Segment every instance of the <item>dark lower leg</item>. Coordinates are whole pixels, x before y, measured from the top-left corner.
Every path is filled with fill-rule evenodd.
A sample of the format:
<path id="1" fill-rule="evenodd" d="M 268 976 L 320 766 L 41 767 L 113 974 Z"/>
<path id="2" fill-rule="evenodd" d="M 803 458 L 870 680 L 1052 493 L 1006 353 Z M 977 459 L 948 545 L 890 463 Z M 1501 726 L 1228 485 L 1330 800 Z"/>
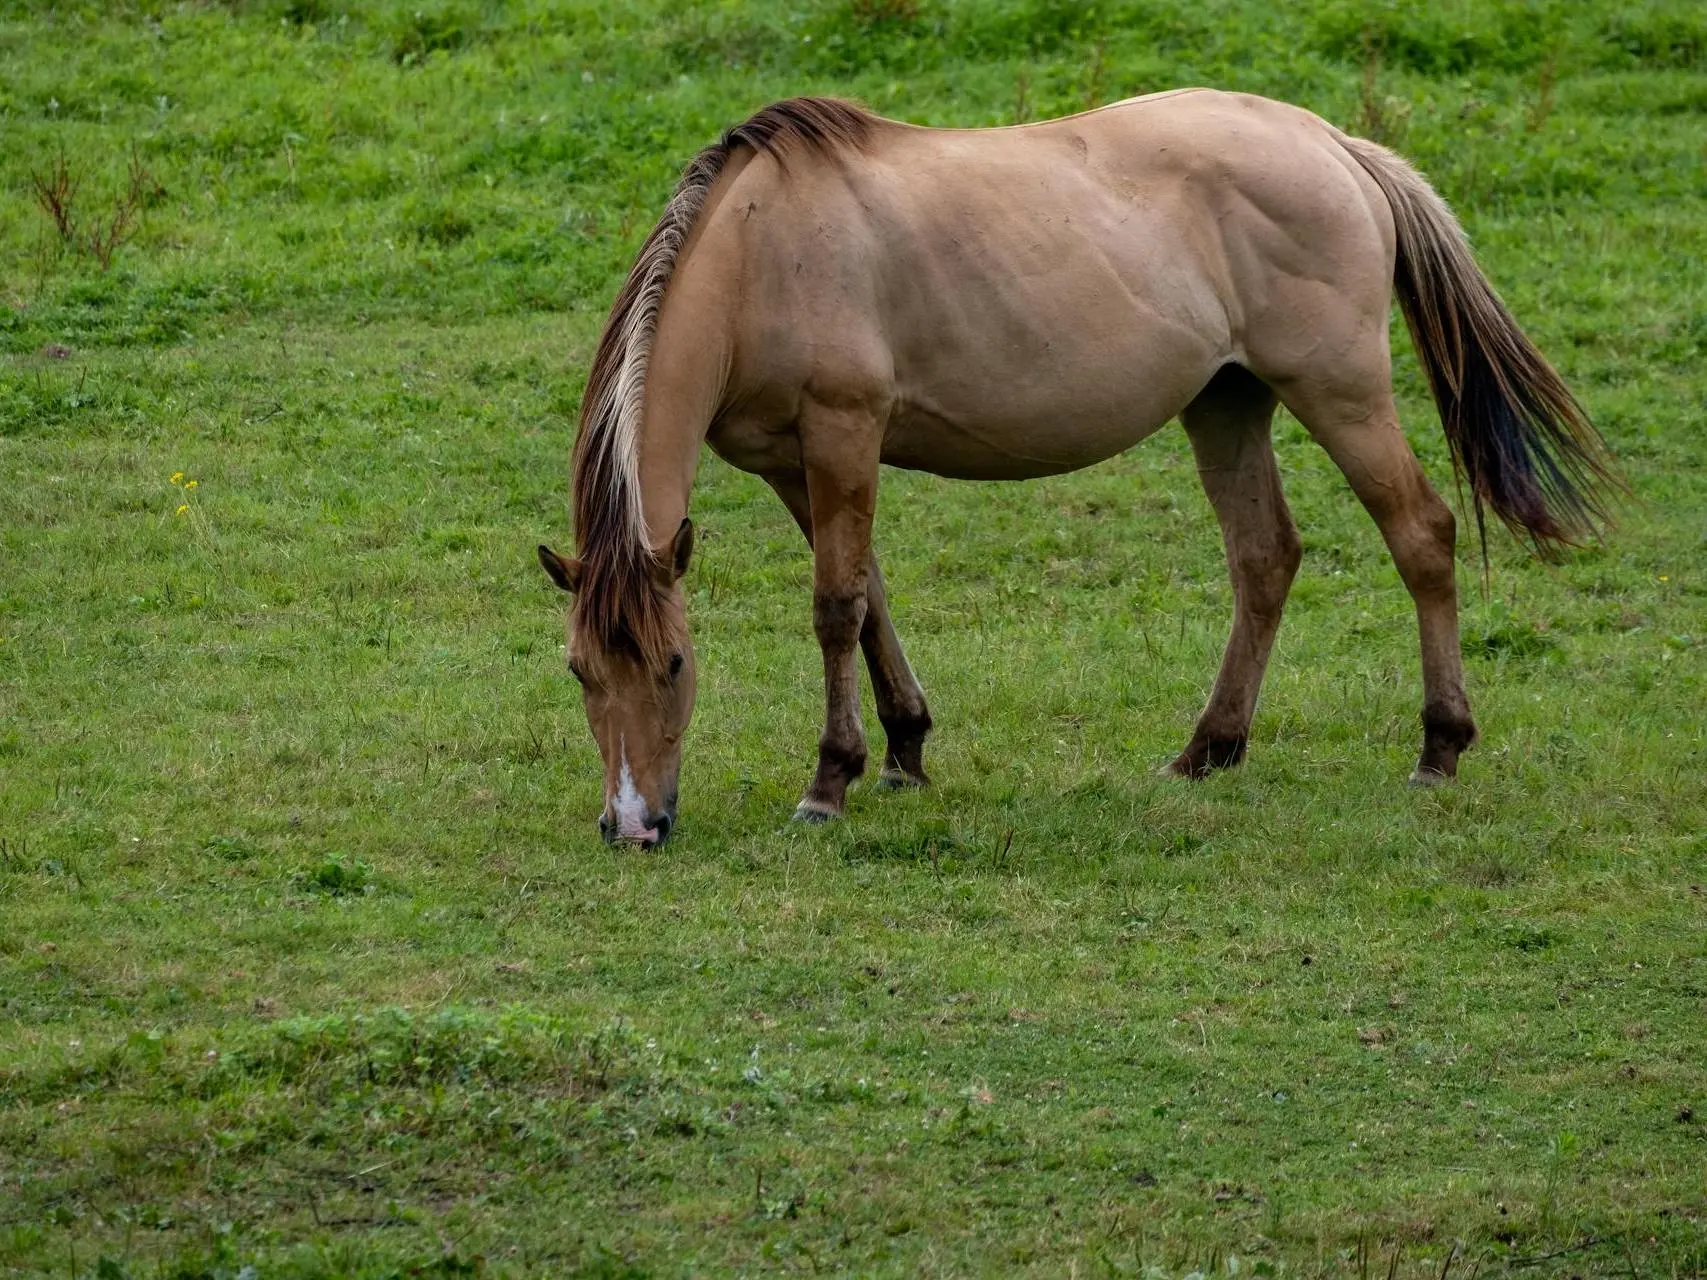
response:
<path id="1" fill-rule="evenodd" d="M 1415 601 L 1418 618 L 1424 689 L 1423 746 L 1411 781 L 1424 785 L 1456 776 L 1458 758 L 1478 737 L 1464 688 L 1454 564 L 1455 522 L 1450 510 L 1429 487 L 1410 522 L 1396 522 L 1389 543 L 1402 576 Z"/>
<path id="2" fill-rule="evenodd" d="M 860 639 L 874 691 L 878 717 L 885 730 L 887 749 L 880 783 L 887 786 L 925 785 L 929 782 L 922 763 L 923 745 L 932 725 L 924 695 L 906 659 L 889 615 L 882 577 L 873 556 L 867 567 L 867 609 Z"/>
<path id="3" fill-rule="evenodd" d="M 1326 425 L 1304 419 L 1338 465 L 1375 521 L 1414 603 L 1418 620 L 1423 682 L 1423 747 L 1411 781 L 1425 785 L 1455 777 L 1459 755 L 1478 738 L 1466 694 L 1459 637 L 1455 565 L 1455 520 L 1451 511 L 1434 490 L 1400 430 L 1387 400 L 1371 418 L 1326 419 Z"/>
<path id="4" fill-rule="evenodd" d="M 1183 415 L 1203 484 L 1222 528 L 1235 602 L 1233 626 L 1213 692 L 1184 751 L 1167 768 L 1166 772 L 1195 779 L 1240 762 L 1244 756 L 1256 701 L 1289 589 L 1302 556 L 1299 540 L 1285 502 L 1271 446 L 1270 423 L 1274 401 L 1267 387 L 1241 369 L 1225 370 Z"/>
<path id="5" fill-rule="evenodd" d="M 1243 760 L 1260 685 L 1279 625 L 1283 604 L 1301 556 L 1295 532 L 1287 520 L 1273 556 L 1232 558 L 1235 587 L 1235 619 L 1216 684 L 1186 748 L 1168 769 L 1178 775 L 1202 779 L 1215 769 L 1234 766 Z"/>
<path id="6" fill-rule="evenodd" d="M 1423 714 L 1424 744 L 1411 780 L 1420 785 L 1456 777 L 1458 757 L 1476 741 L 1478 733 L 1467 709 L 1448 710 L 1425 707 Z"/>
<path id="7" fill-rule="evenodd" d="M 1184 751 L 1169 764 L 1165 772 L 1175 776 L 1196 779 L 1206 778 L 1216 769 L 1231 767 L 1242 762 L 1247 748 L 1248 734 L 1229 737 L 1217 736 L 1199 726 Z"/>
<path id="8" fill-rule="evenodd" d="M 826 712 L 825 727 L 819 743 L 818 764 L 814 779 L 798 807 L 797 816 L 811 820 L 836 816 L 843 811 L 847 789 L 864 771 L 867 751 L 859 709 L 857 642 L 866 612 L 864 590 L 840 592 L 820 591 L 814 597 L 814 626 L 824 657 Z"/>
<path id="9" fill-rule="evenodd" d="M 873 688 L 878 717 L 885 730 L 887 748 L 880 782 L 891 787 L 926 785 L 929 780 L 922 763 L 922 751 L 932 722 L 922 689 L 910 667 L 889 614 L 885 589 L 874 553 L 866 562 L 866 614 L 858 636 Z M 813 542 L 811 508 L 804 476 L 785 475 L 765 477 L 796 521 L 809 543 Z"/>

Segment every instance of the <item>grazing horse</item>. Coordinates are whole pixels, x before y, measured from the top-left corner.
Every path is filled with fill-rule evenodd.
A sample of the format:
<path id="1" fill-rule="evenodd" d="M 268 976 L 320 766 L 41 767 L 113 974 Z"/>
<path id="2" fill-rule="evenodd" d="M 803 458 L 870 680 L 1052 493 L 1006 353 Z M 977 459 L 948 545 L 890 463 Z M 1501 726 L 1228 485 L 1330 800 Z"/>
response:
<path id="1" fill-rule="evenodd" d="M 870 539 L 881 463 L 981 481 L 1038 477 L 1090 467 L 1180 417 L 1222 531 L 1234 590 L 1234 622 L 1216 684 L 1188 745 L 1166 770 L 1193 779 L 1242 760 L 1261 679 L 1301 552 L 1271 448 L 1271 414 L 1283 403 L 1335 461 L 1378 526 L 1417 609 L 1424 692 L 1418 783 L 1448 780 L 1477 734 L 1463 685 L 1454 576 L 1455 523 L 1401 434 L 1391 390 L 1387 313 L 1396 291 L 1480 525 L 1484 506 L 1536 546 L 1573 541 L 1596 530 L 1610 473 L 1599 437 L 1564 383 L 1515 323 L 1475 263 L 1448 206 L 1403 159 L 1293 106 L 1246 95 L 1190 89 L 1137 98 L 1065 119 L 1003 129 L 928 129 L 883 119 L 847 102 L 802 97 L 768 106 L 691 161 L 620 291 L 592 361 L 572 463 L 576 558 L 538 548 L 546 573 L 572 596 L 566 652 L 604 761 L 604 836 L 656 845 L 674 825 L 682 738 L 692 710 L 696 673 L 679 582 L 693 549 L 688 502 L 702 445 L 769 483 L 807 537 L 813 552 L 813 620 L 823 659 L 827 711 L 815 775 L 796 813 L 808 821 L 836 816 L 866 761 L 855 650 L 863 650 L 887 742 L 882 782 L 922 785 L 929 712 L 891 620 Z"/>

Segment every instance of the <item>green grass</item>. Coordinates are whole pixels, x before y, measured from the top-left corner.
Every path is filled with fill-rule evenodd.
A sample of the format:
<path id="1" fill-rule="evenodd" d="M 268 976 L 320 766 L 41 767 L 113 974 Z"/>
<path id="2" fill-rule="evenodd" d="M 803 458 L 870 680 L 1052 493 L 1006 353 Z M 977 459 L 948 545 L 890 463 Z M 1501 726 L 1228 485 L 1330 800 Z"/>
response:
<path id="1" fill-rule="evenodd" d="M 1704 1275 L 1707 1271 L 1707 441 L 1707 200 L 1702 183 L 1707 21 L 1684 3 L 1395 7 L 967 0 L 592 5 L 251 0 L 229 4 L 0 4 L 0 1179 L 0 1275 L 673 1275 L 791 1270 L 886 1274 Z M 914 121 L 991 125 L 1190 81 L 1267 92 L 1385 135 L 1421 163 L 1463 214 L 1489 273 L 1607 430 L 1637 493 L 1608 541 L 1545 567 L 1496 538 L 1486 593 L 1470 538 L 1462 552 L 1469 689 L 1485 735 L 1453 789 L 1406 791 L 1420 700 L 1411 607 L 1369 521 L 1296 423 L 1282 421 L 1278 449 L 1307 550 L 1243 768 L 1195 787 L 1151 776 L 1183 742 L 1213 676 L 1231 605 L 1217 534 L 1178 431 L 1080 476 L 998 488 L 888 474 L 877 536 L 898 620 L 937 717 L 929 793 L 853 796 L 848 820 L 821 831 L 788 827 L 822 713 L 804 545 L 764 486 L 708 459 L 694 503 L 700 546 L 688 583 L 703 689 L 685 760 L 680 834 L 651 856 L 597 842 L 598 761 L 560 657 L 559 603 L 531 549 L 566 537 L 566 456 L 589 347 L 622 270 L 692 149 L 768 98 L 829 90 Z M 63 154 L 85 218 L 110 216 L 133 154 L 147 172 L 137 233 L 110 261 L 58 242 L 30 187 Z M 1424 463 L 1449 487 L 1444 442 L 1402 338 L 1400 400 Z"/>

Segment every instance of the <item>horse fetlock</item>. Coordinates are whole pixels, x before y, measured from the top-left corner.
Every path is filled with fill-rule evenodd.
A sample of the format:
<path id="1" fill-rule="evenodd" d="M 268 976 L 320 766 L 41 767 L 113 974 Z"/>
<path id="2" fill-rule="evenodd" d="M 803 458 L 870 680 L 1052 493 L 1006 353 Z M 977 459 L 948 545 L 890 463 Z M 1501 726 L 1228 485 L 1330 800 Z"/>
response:
<path id="1" fill-rule="evenodd" d="M 880 705 L 878 709 L 878 718 L 890 740 L 912 739 L 923 740 L 933 728 L 934 722 L 925 704 L 920 700 L 914 706 Z"/>
<path id="2" fill-rule="evenodd" d="M 932 727 L 931 716 L 921 706 L 917 712 L 878 714 L 886 735 L 887 749 L 880 785 L 890 787 L 927 785 L 929 780 L 923 768 L 922 758 L 925 741 Z"/>
<path id="3" fill-rule="evenodd" d="M 887 717 L 879 716 L 887 735 L 892 739 L 901 739 L 923 741 L 934 728 L 934 721 L 922 699 L 915 708 L 895 711 Z"/>
<path id="4" fill-rule="evenodd" d="M 850 782 L 864 773 L 867 757 L 867 749 L 863 739 L 844 741 L 826 736 L 819 744 L 819 775 L 834 774 Z"/>
<path id="5" fill-rule="evenodd" d="M 1459 750 L 1466 749 L 1478 740 L 1479 732 L 1468 709 L 1461 706 L 1441 709 L 1430 707 L 1425 708 L 1422 719 L 1426 740 L 1438 740 L 1456 745 Z"/>
<path id="6" fill-rule="evenodd" d="M 844 743 L 826 738 L 820 745 L 818 768 L 812 784 L 801 802 L 801 808 L 835 816 L 842 812 L 848 787 L 863 774 L 866 763 L 866 750 L 863 742 Z"/>
<path id="7" fill-rule="evenodd" d="M 1465 710 L 1443 710 L 1427 709 L 1423 715 L 1424 741 L 1416 769 L 1410 777 L 1413 785 L 1434 785 L 1456 777 L 1459 756 L 1477 741 L 1479 734 L 1474 722 Z"/>

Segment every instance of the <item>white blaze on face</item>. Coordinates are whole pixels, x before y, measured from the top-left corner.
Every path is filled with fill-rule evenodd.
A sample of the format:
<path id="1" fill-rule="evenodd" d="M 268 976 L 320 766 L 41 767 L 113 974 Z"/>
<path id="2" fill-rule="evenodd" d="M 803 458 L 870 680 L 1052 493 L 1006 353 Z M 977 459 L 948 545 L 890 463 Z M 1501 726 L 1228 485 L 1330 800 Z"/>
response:
<path id="1" fill-rule="evenodd" d="M 646 803 L 635 787 L 626 754 L 625 739 L 619 738 L 620 760 L 619 790 L 611 800 L 618 836 L 630 839 L 655 838 L 655 832 L 646 826 Z"/>

